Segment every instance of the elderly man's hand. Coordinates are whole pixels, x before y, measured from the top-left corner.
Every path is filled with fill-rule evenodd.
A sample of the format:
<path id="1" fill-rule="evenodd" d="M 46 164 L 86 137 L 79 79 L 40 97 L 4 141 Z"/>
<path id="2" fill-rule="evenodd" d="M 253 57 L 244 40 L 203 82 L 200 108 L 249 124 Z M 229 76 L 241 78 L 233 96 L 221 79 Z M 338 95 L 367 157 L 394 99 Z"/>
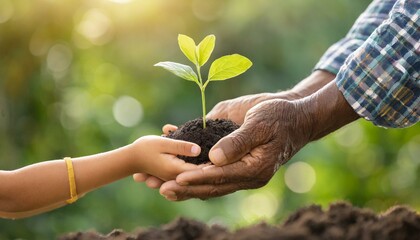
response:
<path id="1" fill-rule="evenodd" d="M 309 141 L 312 129 L 311 118 L 307 116 L 308 112 L 298 104 L 283 100 L 268 100 L 257 105 L 248 111 L 243 125 L 236 131 L 219 141 L 213 148 L 209 156 L 215 166 L 209 166 L 196 171 L 189 171 L 180 174 L 175 181 L 170 181 L 163 184 L 160 189 L 161 194 L 170 200 L 183 200 L 194 197 L 204 199 L 224 195 L 242 189 L 258 188 L 266 184 L 280 166 L 286 162 L 302 147 Z"/>
<path id="2" fill-rule="evenodd" d="M 248 110 L 260 103 L 264 101 L 276 99 L 288 100 L 290 101 L 300 99 L 310 95 L 317 91 L 335 78 L 335 75 L 325 71 L 317 70 L 303 80 L 292 89 L 274 93 L 262 93 L 242 96 L 240 97 L 220 102 L 207 114 L 207 117 L 213 119 L 229 119 L 240 125 L 244 122 L 244 118 Z"/>
<path id="3" fill-rule="evenodd" d="M 264 93 L 248 95 L 243 96 L 228 100 L 222 101 L 215 105 L 211 111 L 207 114 L 207 118 L 212 119 L 228 119 L 240 125 L 244 122 L 245 116 L 249 109 L 262 102 L 268 100 L 277 99 L 292 100 L 298 98 L 298 95 L 290 91 L 282 91 L 284 92 L 272 93 Z"/>
<path id="4" fill-rule="evenodd" d="M 317 92 L 305 98 L 293 101 L 275 99 L 262 102 L 250 109 L 247 113 L 243 125 L 237 130 L 220 140 L 212 149 L 209 155 L 210 159 L 215 165 L 182 173 L 177 176 L 176 180 L 163 183 L 159 192 L 168 199 L 173 201 L 194 198 L 204 199 L 224 195 L 243 189 L 257 188 L 266 184 L 271 178 L 279 167 L 286 162 L 298 151 L 309 142 L 320 138 L 348 123 L 356 120 L 358 116 L 346 101 L 333 81 Z"/>

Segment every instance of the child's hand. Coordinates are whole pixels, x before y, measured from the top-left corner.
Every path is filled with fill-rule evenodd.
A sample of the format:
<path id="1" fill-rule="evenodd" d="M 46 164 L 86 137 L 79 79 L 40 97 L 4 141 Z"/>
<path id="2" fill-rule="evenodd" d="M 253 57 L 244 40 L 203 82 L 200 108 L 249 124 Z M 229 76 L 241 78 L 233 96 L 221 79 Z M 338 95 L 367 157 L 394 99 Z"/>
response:
<path id="1" fill-rule="evenodd" d="M 136 182 L 145 182 L 145 183 L 149 188 L 153 188 L 155 189 L 160 187 L 160 186 L 165 182 L 160 179 L 154 176 L 150 175 L 146 173 L 137 173 L 133 174 L 133 180 Z M 171 124 L 167 124 L 162 127 L 163 136 L 167 136 L 171 131 L 175 131 L 177 130 L 177 126 Z"/>
<path id="2" fill-rule="evenodd" d="M 188 163 L 176 157 L 176 155 L 193 156 L 198 156 L 201 150 L 199 146 L 196 144 L 184 141 L 169 139 L 169 138 L 154 136 L 146 136 L 138 139 L 132 145 L 134 154 L 136 157 L 136 166 L 139 170 L 139 172 L 146 173 L 165 181 L 175 179 L 176 176 L 182 172 L 199 168 L 198 166 L 193 164 Z M 148 178 L 144 174 L 139 176 Z M 137 173 L 133 176 L 136 180 Z"/>

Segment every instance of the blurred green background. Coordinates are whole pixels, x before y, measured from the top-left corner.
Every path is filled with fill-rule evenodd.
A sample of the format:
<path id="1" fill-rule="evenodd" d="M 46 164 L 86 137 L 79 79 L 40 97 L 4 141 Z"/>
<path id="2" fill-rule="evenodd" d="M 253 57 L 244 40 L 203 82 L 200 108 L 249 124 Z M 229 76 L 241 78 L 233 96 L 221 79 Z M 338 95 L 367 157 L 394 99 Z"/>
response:
<path id="1" fill-rule="evenodd" d="M 41 161 L 92 154 L 113 149 L 129 143 L 142 135 L 159 134 L 161 126 L 166 123 L 180 124 L 201 115 L 199 90 L 195 84 L 180 79 L 152 64 L 167 60 L 189 64 L 177 46 L 177 33 L 187 34 L 198 41 L 208 34 L 216 34 L 216 47 L 211 60 L 226 54 L 239 53 L 251 59 L 254 65 L 248 72 L 234 79 L 209 86 L 207 94 L 207 108 L 211 109 L 219 101 L 243 95 L 289 88 L 308 75 L 323 52 L 333 43 L 343 37 L 354 21 L 370 2 L 366 0 L 179 0 L 67 0 L 63 1 L 43 0 L 0 0 L 0 169 L 10 170 Z M 266 187 L 256 190 L 242 191 L 223 197 L 206 201 L 194 200 L 176 203 L 168 202 L 155 191 L 133 182 L 130 177 L 90 193 L 76 203 L 48 213 L 22 220 L 0 220 L 0 239 L 50 239 L 67 232 L 94 229 L 106 234 L 115 228 L 131 231 L 138 227 L 157 226 L 168 222 L 179 216 L 185 216 L 211 223 L 221 223 L 233 229 L 263 220 L 274 223 L 279 221 L 296 209 L 311 203 L 326 205 L 337 200 L 347 200 L 358 206 L 371 208 L 379 212 L 395 204 L 407 204 L 420 211 L 420 126 L 397 130 L 378 128 L 362 119 L 323 139 L 307 146 L 279 171 Z"/>

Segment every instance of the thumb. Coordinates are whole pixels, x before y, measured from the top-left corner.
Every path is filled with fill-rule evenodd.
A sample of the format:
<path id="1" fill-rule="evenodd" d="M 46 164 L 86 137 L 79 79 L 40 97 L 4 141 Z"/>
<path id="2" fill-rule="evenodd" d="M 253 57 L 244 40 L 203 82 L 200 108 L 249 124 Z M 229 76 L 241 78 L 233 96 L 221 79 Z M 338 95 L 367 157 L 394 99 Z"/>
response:
<path id="1" fill-rule="evenodd" d="M 165 144 L 165 152 L 170 154 L 186 156 L 197 156 L 200 154 L 201 150 L 200 146 L 194 143 L 180 140 L 176 140 L 167 138 L 168 139 L 164 139 L 168 142 L 166 143 Z"/>
<path id="2" fill-rule="evenodd" d="M 225 137 L 219 140 L 212 148 L 209 153 L 209 158 L 214 165 L 221 166 L 226 165 L 235 162 L 239 160 L 249 152 L 254 147 L 254 143 L 252 135 L 252 131 L 249 130 L 246 126 L 242 125 L 243 126 Z"/>

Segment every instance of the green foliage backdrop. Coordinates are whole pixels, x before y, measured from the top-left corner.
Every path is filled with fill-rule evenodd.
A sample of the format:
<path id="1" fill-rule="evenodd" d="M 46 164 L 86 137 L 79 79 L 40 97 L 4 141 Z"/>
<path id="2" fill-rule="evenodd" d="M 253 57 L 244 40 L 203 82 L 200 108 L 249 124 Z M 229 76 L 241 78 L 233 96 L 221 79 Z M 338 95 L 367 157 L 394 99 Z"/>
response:
<path id="1" fill-rule="evenodd" d="M 75 157 L 109 150 L 129 143 L 142 135 L 159 134 L 161 126 L 166 123 L 180 124 L 201 115 L 200 96 L 195 86 L 152 66 L 159 61 L 171 60 L 187 63 L 177 44 L 177 36 L 180 32 L 198 40 L 209 34 L 215 34 L 217 38 L 214 56 L 236 53 L 249 57 L 255 63 L 249 71 L 233 80 L 220 84 L 214 83 L 207 91 L 207 105 L 209 109 L 219 101 L 243 95 L 289 88 L 310 73 L 311 69 L 328 46 L 343 37 L 356 18 L 370 2 L 366 0 L 248 0 L 96 0 L 50 1 L 0 0 L 0 169 L 10 170 L 41 161 L 69 156 Z M 369 207 L 381 212 L 395 204 L 408 204 L 420 211 L 420 125 L 400 130 L 379 128 L 361 119 L 331 135 L 306 147 L 277 173 L 267 186 L 257 190 L 242 191 L 223 197 L 206 201 L 194 200 L 178 203 L 168 202 L 155 191 L 128 178 L 88 194 L 76 203 L 54 211 L 24 220 L 0 220 L 0 239 L 51 239 L 66 232 L 93 229 L 106 233 L 115 228 L 131 231 L 137 227 L 155 226 L 169 222 L 178 216 L 185 216 L 211 223 L 221 223 L 233 228 L 248 225 L 264 219 L 270 222 L 278 222 L 295 209 L 311 203 L 326 205 L 335 200 L 347 200 L 358 206 Z"/>

